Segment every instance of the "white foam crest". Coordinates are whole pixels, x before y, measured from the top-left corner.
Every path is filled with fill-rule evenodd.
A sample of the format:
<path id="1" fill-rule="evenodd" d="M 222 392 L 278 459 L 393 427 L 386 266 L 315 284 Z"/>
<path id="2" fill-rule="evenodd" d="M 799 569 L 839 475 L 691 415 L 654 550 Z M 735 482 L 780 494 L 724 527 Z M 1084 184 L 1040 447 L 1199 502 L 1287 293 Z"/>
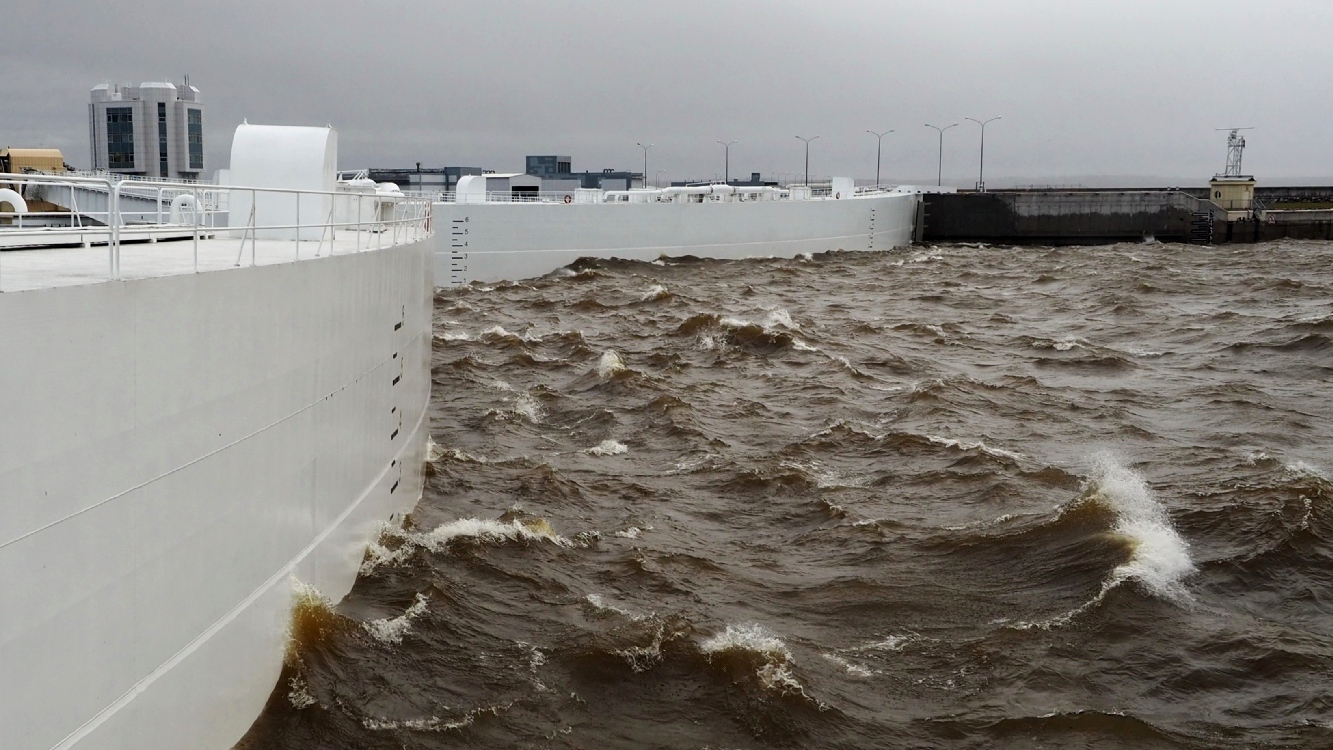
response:
<path id="1" fill-rule="evenodd" d="M 1297 478 L 1310 478 L 1320 480 L 1324 482 L 1333 482 L 1329 475 L 1320 468 L 1313 465 L 1302 460 L 1297 460 L 1292 462 L 1283 462 L 1284 471 L 1291 476 Z"/>
<path id="2" fill-rule="evenodd" d="M 817 347 L 807 344 L 799 339 L 793 337 L 792 342 L 792 347 L 794 351 L 815 352 L 821 351 Z"/>
<path id="3" fill-rule="evenodd" d="M 614 532 L 613 536 L 629 539 L 638 539 L 645 529 L 635 526 L 631 526 L 624 530 Z M 651 526 L 646 530 L 651 530 Z"/>
<path id="4" fill-rule="evenodd" d="M 514 413 L 524 418 L 533 423 L 540 423 L 544 417 L 545 411 L 541 404 L 527 391 L 518 395 L 514 401 Z"/>
<path id="5" fill-rule="evenodd" d="M 600 594 L 590 593 L 585 596 L 585 601 L 592 606 L 595 611 L 602 614 L 612 614 L 621 616 L 633 620 L 637 620 L 641 618 L 622 608 L 611 604 L 608 604 Z"/>
<path id="6" fill-rule="evenodd" d="M 763 324 L 764 329 L 780 326 L 792 330 L 801 330 L 799 325 L 794 322 L 787 310 L 780 308 L 774 308 L 768 312 Z"/>
<path id="7" fill-rule="evenodd" d="M 403 614 L 392 618 L 382 618 L 363 623 L 362 628 L 376 640 L 385 644 L 400 644 L 403 637 L 410 629 L 412 620 L 427 611 L 428 603 L 426 598 L 423 594 L 417 593 L 413 604 L 408 607 Z"/>
<path id="8" fill-rule="evenodd" d="M 614 375 L 627 369 L 621 357 L 613 350 L 606 350 L 601 356 L 597 369 L 599 377 L 603 380 L 607 380 L 613 377 Z"/>
<path id="9" fill-rule="evenodd" d="M 866 480 L 862 478 L 847 478 L 837 471 L 825 468 L 815 461 L 805 462 L 785 460 L 779 464 L 779 468 L 794 469 L 811 478 L 818 488 L 825 489 L 845 487 L 845 488 L 862 487 L 866 485 Z"/>
<path id="10" fill-rule="evenodd" d="M 635 673 L 642 673 L 661 663 L 663 659 L 661 648 L 667 638 L 666 625 L 659 622 L 650 643 L 645 646 L 633 646 L 623 649 L 615 650 L 617 654 L 623 658 Z"/>
<path id="11" fill-rule="evenodd" d="M 440 460 L 445 454 L 444 449 L 437 443 L 433 439 L 433 435 L 427 434 L 427 442 L 425 460 L 431 462 Z"/>
<path id="12" fill-rule="evenodd" d="M 304 582 L 294 576 L 290 578 L 294 602 L 299 605 L 321 607 L 332 609 L 333 603 L 316 586 Z"/>
<path id="13" fill-rule="evenodd" d="M 555 533 L 548 523 L 540 520 L 524 523 L 518 520 L 508 522 L 486 519 L 464 518 L 443 524 L 428 532 L 406 535 L 407 540 L 436 553 L 454 539 L 473 538 L 483 542 L 528 541 L 547 541 L 559 546 L 568 547 L 575 546 L 571 541 Z"/>
<path id="14" fill-rule="evenodd" d="M 1113 576 L 1102 583 L 1102 588 L 1093 598 L 1074 609 L 1052 618 L 1038 621 L 1017 621 L 1013 623 L 1006 623 L 1005 626 L 1016 630 L 1028 630 L 1035 629 L 1048 631 L 1055 628 L 1059 628 L 1069 624 L 1077 617 L 1102 602 L 1110 591 L 1128 578 Z"/>
<path id="15" fill-rule="evenodd" d="M 437 334 L 433 337 L 439 340 L 448 342 L 459 341 L 467 341 L 472 340 L 470 335 L 465 331 L 447 331 L 441 334 Z"/>
<path id="16" fill-rule="evenodd" d="M 834 653 L 825 653 L 821 655 L 826 659 L 844 668 L 849 675 L 857 677 L 869 677 L 877 672 L 863 665 L 852 662 Z"/>
<path id="17" fill-rule="evenodd" d="M 1189 595 L 1181 581 L 1196 569 L 1189 553 L 1189 545 L 1173 527 L 1165 510 L 1142 476 L 1107 453 L 1095 458 L 1090 484 L 1095 496 L 1113 510 L 1117 518 L 1115 532 L 1129 538 L 1134 545 L 1130 560 L 1116 568 L 1099 598 L 1108 590 L 1124 580 L 1137 580 L 1154 594 L 1179 602 L 1189 601 Z"/>
<path id="18" fill-rule="evenodd" d="M 1011 513 L 1005 513 L 993 519 L 974 522 L 965 524 L 949 526 L 943 527 L 947 530 L 954 531 L 984 529 L 989 528 L 1003 524 L 1015 519 L 1018 515 Z"/>
<path id="19" fill-rule="evenodd" d="M 1271 456 L 1265 452 L 1260 450 L 1261 451 L 1249 451 L 1245 453 L 1245 459 L 1247 464 L 1251 465 L 1255 465 L 1261 462 L 1271 460 Z"/>
<path id="20" fill-rule="evenodd" d="M 364 558 L 359 570 L 362 575 L 369 574 L 379 567 L 387 565 L 398 565 L 410 558 L 416 547 L 408 543 L 404 543 L 395 548 L 391 548 L 381 542 L 387 538 L 393 538 L 402 541 L 405 537 L 401 529 L 382 523 L 381 528 L 376 540 L 368 544 Z"/>
<path id="21" fill-rule="evenodd" d="M 891 635 L 885 638 L 848 649 L 847 650 L 853 652 L 877 651 L 884 652 L 894 652 L 901 651 L 908 643 L 919 639 L 919 636 L 911 635 Z"/>
<path id="22" fill-rule="evenodd" d="M 723 632 L 705 641 L 700 648 L 706 654 L 716 654 L 728 651 L 748 651 L 762 656 L 767 660 L 785 662 L 791 660 L 791 655 L 782 640 L 758 624 L 728 625 Z"/>
<path id="23" fill-rule="evenodd" d="M 761 663 L 756 669 L 756 675 L 763 687 L 783 695 L 798 696 L 813 703 L 820 711 L 828 709 L 825 704 L 809 696 L 791 671 L 793 660 L 791 654 L 781 639 L 757 624 L 728 625 L 724 632 L 705 641 L 700 648 L 710 660 L 713 656 L 728 652 L 740 651 L 755 654 L 761 658 Z"/>
<path id="24" fill-rule="evenodd" d="M 712 333 L 707 331 L 701 331 L 698 336 L 698 344 L 700 349 L 704 351 L 712 351 L 719 348 L 723 341 L 718 337 Z"/>
<path id="25" fill-rule="evenodd" d="M 829 426 L 813 433 L 807 438 L 807 440 L 831 435 L 835 429 L 841 428 L 871 439 L 877 441 L 882 440 L 886 435 L 881 433 L 877 434 L 866 428 L 863 423 L 859 424 L 845 420 L 839 419 Z"/>
<path id="26" fill-rule="evenodd" d="M 287 697 L 290 703 L 295 709 L 300 710 L 308 707 L 317 703 L 316 699 L 309 690 L 308 684 L 302 679 L 300 675 L 295 675 L 288 680 L 289 690 Z"/>
<path id="27" fill-rule="evenodd" d="M 450 721 L 434 716 L 417 719 L 390 720 L 365 717 L 362 721 L 363 728 L 372 731 L 386 731 L 405 730 L 438 732 L 456 730 L 470 726 L 480 716 L 486 714 L 499 715 L 513 704 L 475 709 L 466 713 L 461 719 Z"/>
<path id="28" fill-rule="evenodd" d="M 628 452 L 627 446 L 613 439 L 609 439 L 603 441 L 596 446 L 583 450 L 582 452 L 589 455 L 600 456 L 607 456 L 624 454 Z"/>
<path id="29" fill-rule="evenodd" d="M 1025 457 L 1022 454 L 1002 449 L 990 447 L 982 441 L 963 441 L 926 434 L 925 437 L 932 443 L 955 448 L 961 451 L 978 450 L 991 456 L 1016 460 L 1021 460 Z"/>
<path id="30" fill-rule="evenodd" d="M 365 559 L 359 571 L 365 576 L 381 566 L 401 564 L 410 558 L 417 549 L 425 549 L 433 553 L 443 550 L 452 540 L 470 538 L 487 543 L 502 543 L 508 541 L 547 541 L 562 547 L 578 546 L 574 542 L 556 533 L 545 520 L 537 519 L 525 521 L 516 520 L 505 522 L 486 519 L 465 518 L 442 524 L 429 532 L 410 532 L 385 525 L 382 529 L 380 539 L 368 545 Z M 392 548 L 382 542 L 391 539 L 397 541 L 399 546 Z"/>
<path id="31" fill-rule="evenodd" d="M 641 301 L 654 301 L 669 297 L 669 290 L 664 286 L 659 284 L 653 286 L 641 297 Z"/>
<path id="32" fill-rule="evenodd" d="M 489 386 L 491 389 L 505 392 L 517 392 L 517 389 L 506 381 L 499 379 L 490 381 Z"/>
<path id="33" fill-rule="evenodd" d="M 1160 351 L 1150 350 L 1138 344 L 1129 344 L 1124 347 L 1124 351 L 1134 357 L 1147 358 L 1158 357 L 1163 356 L 1164 353 Z"/>

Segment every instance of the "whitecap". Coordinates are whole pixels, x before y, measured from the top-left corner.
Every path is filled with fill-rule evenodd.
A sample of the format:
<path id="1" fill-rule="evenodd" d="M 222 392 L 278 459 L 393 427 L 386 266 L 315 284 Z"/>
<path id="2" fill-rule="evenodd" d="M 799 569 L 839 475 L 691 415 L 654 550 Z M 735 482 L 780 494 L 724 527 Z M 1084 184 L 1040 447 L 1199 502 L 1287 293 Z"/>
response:
<path id="1" fill-rule="evenodd" d="M 289 690 L 287 697 L 290 703 L 295 709 L 300 710 L 308 707 L 317 703 L 316 699 L 309 690 L 308 684 L 298 675 L 294 675 L 288 682 Z"/>
<path id="2" fill-rule="evenodd" d="M 769 311 L 763 325 L 765 329 L 777 326 L 781 326 L 790 330 L 800 330 L 800 326 L 794 323 L 789 313 L 784 309 L 780 308 L 776 308 Z"/>
<path id="3" fill-rule="evenodd" d="M 1321 480 L 1325 482 L 1333 481 L 1322 469 L 1302 460 L 1297 460 L 1292 462 L 1283 462 L 1284 471 L 1291 476 L 1297 478 L 1309 478 Z"/>
<path id="4" fill-rule="evenodd" d="M 502 543 L 508 541 L 545 541 L 564 547 L 576 547 L 575 542 L 556 533 L 544 519 L 533 519 L 505 521 L 471 518 L 463 518 L 443 524 L 428 532 L 411 532 L 384 524 L 378 541 L 369 544 L 359 573 L 365 575 L 384 565 L 395 565 L 407 561 L 417 549 L 425 549 L 433 553 L 443 550 L 452 540 L 470 538 L 487 543 Z M 397 542 L 397 546 L 392 548 L 386 542 Z"/>
<path id="5" fill-rule="evenodd" d="M 595 612 L 602 614 L 612 614 L 634 620 L 641 619 L 627 610 L 611 604 L 608 604 L 600 594 L 590 593 L 585 596 L 585 601 L 592 607 Z"/>
<path id="6" fill-rule="evenodd" d="M 601 356 L 598 365 L 598 375 L 603 380 L 608 380 L 618 373 L 626 370 L 626 366 L 618 353 L 613 350 L 606 350 Z"/>
<path id="7" fill-rule="evenodd" d="M 852 662 L 834 653 L 825 653 L 821 655 L 826 659 L 844 668 L 848 674 L 857 677 L 870 677 L 876 672 L 863 665 Z"/>
<path id="8" fill-rule="evenodd" d="M 924 436 L 932 443 L 955 448 L 961 451 L 978 450 L 991 456 L 1013 460 L 1021 460 L 1025 457 L 1020 453 L 992 447 L 981 441 L 963 441 L 931 435 Z"/>
<path id="9" fill-rule="evenodd" d="M 813 352 L 817 352 L 821 351 L 817 347 L 807 344 L 799 339 L 792 338 L 792 349 L 796 351 Z M 844 358 L 843 363 L 850 367 Z"/>
<path id="10" fill-rule="evenodd" d="M 583 450 L 584 453 L 597 456 L 620 455 L 628 452 L 627 446 L 615 440 L 609 439 L 602 441 L 599 445 Z"/>
<path id="11" fill-rule="evenodd" d="M 418 593 L 413 604 L 409 606 L 403 614 L 392 618 L 382 618 L 363 623 L 362 628 L 376 640 L 385 644 L 396 644 L 401 643 L 403 636 L 410 630 L 412 621 L 427 610 L 428 603 L 425 596 Z"/>
<path id="12" fill-rule="evenodd" d="M 1133 547 L 1130 560 L 1114 569 L 1107 586 L 1113 586 L 1124 580 L 1132 579 L 1138 581 L 1154 594 L 1174 601 L 1187 602 L 1189 597 L 1182 580 L 1196 569 L 1189 553 L 1189 544 L 1174 528 L 1164 508 L 1143 477 L 1109 454 L 1103 454 L 1095 459 L 1089 485 L 1095 498 L 1114 511 L 1117 518 L 1115 532 L 1131 540 Z"/>
<path id="13" fill-rule="evenodd" d="M 432 435 L 427 434 L 426 461 L 431 462 L 438 461 L 446 455 L 444 448 L 435 442 Z"/>
<path id="14" fill-rule="evenodd" d="M 665 286 L 658 284 L 650 288 L 641 298 L 643 302 L 660 300 L 670 296 L 669 290 Z"/>
<path id="15" fill-rule="evenodd" d="M 792 658 L 783 640 L 759 625 L 751 623 L 738 625 L 728 625 L 723 632 L 705 641 L 700 647 L 703 652 L 710 655 L 731 651 L 748 651 L 762 656 L 766 659 L 786 662 Z"/>
<path id="16" fill-rule="evenodd" d="M 540 423 L 544 416 L 544 410 L 540 403 L 529 393 L 524 392 L 515 399 L 514 406 L 514 412 L 518 415 L 533 423 Z"/>
<path id="17" fill-rule="evenodd" d="M 525 522 L 518 520 L 506 522 L 486 519 L 464 518 L 443 524 L 428 532 L 407 535 L 408 540 L 436 553 L 454 539 L 473 538 L 483 542 L 526 541 L 547 541 L 563 547 L 572 547 L 574 543 L 556 533 L 545 520 L 538 519 Z"/>

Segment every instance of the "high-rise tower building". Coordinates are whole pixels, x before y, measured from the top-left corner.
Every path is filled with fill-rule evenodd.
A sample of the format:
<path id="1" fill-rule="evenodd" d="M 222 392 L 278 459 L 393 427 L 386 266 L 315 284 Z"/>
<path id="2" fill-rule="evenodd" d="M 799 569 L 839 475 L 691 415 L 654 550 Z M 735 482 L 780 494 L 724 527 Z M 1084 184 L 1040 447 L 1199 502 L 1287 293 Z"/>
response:
<path id="1" fill-rule="evenodd" d="M 117 173 L 174 179 L 199 179 L 204 170 L 203 129 L 203 107 L 198 89 L 189 85 L 188 80 L 180 87 L 168 82 L 143 82 L 139 86 L 103 84 L 93 87 L 89 108 L 92 169 Z"/>

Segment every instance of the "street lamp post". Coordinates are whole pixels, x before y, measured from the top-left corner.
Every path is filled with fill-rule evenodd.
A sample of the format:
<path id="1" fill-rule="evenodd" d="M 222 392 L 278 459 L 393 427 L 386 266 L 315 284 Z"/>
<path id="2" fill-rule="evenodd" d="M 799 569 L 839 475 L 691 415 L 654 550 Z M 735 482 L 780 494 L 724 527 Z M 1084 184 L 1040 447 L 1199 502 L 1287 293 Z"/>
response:
<path id="1" fill-rule="evenodd" d="M 997 116 L 983 121 L 968 117 L 964 118 L 977 123 L 981 126 L 980 158 L 979 165 L 979 176 L 977 184 L 977 192 L 985 192 L 984 173 L 984 141 L 985 127 L 989 122 L 1003 118 L 1001 116 Z"/>
<path id="2" fill-rule="evenodd" d="M 644 169 L 643 176 L 644 174 L 645 188 L 648 172 L 648 149 L 655 145 L 651 143 L 649 144 L 635 143 L 643 149 L 644 153 Z"/>
<path id="3" fill-rule="evenodd" d="M 942 128 L 929 124 L 925 124 L 926 127 L 936 129 L 939 133 L 939 162 L 937 180 L 937 186 L 942 185 L 942 154 L 943 132 L 956 126 L 960 123 L 955 123 Z"/>
<path id="4" fill-rule="evenodd" d="M 893 130 L 883 131 L 882 133 L 871 130 L 867 130 L 866 132 L 877 136 L 877 153 L 876 186 L 877 188 L 880 183 L 880 171 L 882 144 L 882 138 L 885 134 L 896 132 Z"/>
<path id="5" fill-rule="evenodd" d="M 796 135 L 797 138 L 805 142 L 805 185 L 809 186 L 809 146 L 810 142 L 817 139 L 822 136 L 818 135 L 808 138 Z"/>
<path id="6" fill-rule="evenodd" d="M 724 142 L 724 141 L 719 140 L 715 142 L 724 145 L 724 183 L 729 184 L 729 149 L 730 145 L 734 145 L 737 141 Z"/>

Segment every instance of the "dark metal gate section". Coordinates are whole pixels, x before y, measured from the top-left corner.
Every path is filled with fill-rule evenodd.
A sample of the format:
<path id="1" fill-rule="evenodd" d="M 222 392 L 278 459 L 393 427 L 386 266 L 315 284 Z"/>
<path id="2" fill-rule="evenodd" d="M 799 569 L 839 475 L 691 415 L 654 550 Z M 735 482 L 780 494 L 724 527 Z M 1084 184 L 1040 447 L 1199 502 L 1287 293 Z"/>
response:
<path id="1" fill-rule="evenodd" d="M 1189 233 L 1189 242 L 1193 244 L 1200 244 L 1209 245 L 1213 244 L 1213 211 L 1192 211 Z"/>

